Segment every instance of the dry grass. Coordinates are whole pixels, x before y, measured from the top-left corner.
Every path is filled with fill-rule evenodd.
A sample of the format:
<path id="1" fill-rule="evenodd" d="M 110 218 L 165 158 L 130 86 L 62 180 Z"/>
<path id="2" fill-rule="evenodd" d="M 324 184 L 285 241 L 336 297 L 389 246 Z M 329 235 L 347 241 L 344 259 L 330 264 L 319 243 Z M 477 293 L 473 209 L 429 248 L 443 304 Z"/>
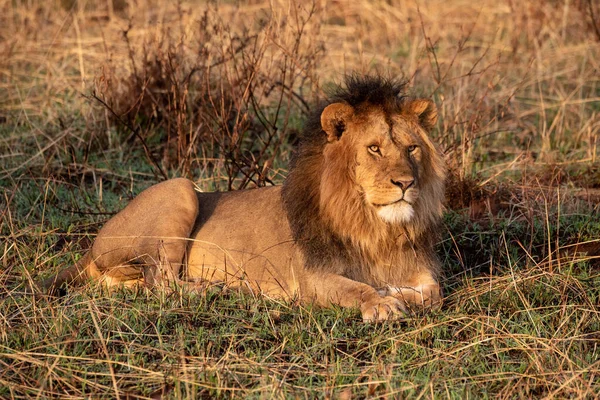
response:
<path id="1" fill-rule="evenodd" d="M 600 163 L 597 150 L 600 127 L 600 8 L 592 1 L 378 1 L 294 3 L 257 0 L 239 3 L 132 1 L 0 1 L 0 365 L 0 398 L 162 397 L 439 398 L 595 398 L 600 391 L 600 273 Z M 107 297 L 92 287 L 54 301 L 23 296 L 23 287 L 78 257 L 102 222 L 146 186 L 166 177 L 186 175 L 206 189 L 234 189 L 282 182 L 295 137 L 309 106 L 326 96 L 328 88 L 353 71 L 406 76 L 415 95 L 432 96 L 441 110 L 437 133 L 452 168 L 445 236 L 439 248 L 447 270 L 448 301 L 440 312 L 388 324 L 363 325 L 353 311 L 306 309 L 230 293 L 160 295 L 126 292 Z"/>

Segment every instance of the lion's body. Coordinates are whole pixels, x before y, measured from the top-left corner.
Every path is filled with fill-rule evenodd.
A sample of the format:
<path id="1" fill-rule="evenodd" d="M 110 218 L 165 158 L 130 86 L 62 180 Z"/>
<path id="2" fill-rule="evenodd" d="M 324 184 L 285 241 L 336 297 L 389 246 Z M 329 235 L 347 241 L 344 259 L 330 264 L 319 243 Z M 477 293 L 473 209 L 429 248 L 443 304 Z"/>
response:
<path id="1" fill-rule="evenodd" d="M 346 307 L 360 306 L 365 320 L 385 319 L 399 314 L 408 305 L 428 306 L 440 302 L 439 263 L 433 250 L 436 225 L 441 215 L 445 172 L 442 158 L 426 134 L 436 120 L 435 107 L 427 100 L 408 101 L 396 95 L 401 85 L 373 78 L 350 78 L 346 92 L 338 93 L 336 101 L 321 109 L 307 122 L 290 175 L 283 186 L 224 193 L 199 193 L 191 181 L 176 179 L 160 183 L 143 192 L 103 227 L 90 250 L 79 263 L 45 283 L 50 291 L 66 282 L 77 281 L 78 275 L 101 280 L 106 286 L 144 284 L 151 286 L 175 280 L 200 287 L 213 283 L 242 287 L 267 296 L 327 305 L 333 303 Z"/>
<path id="2" fill-rule="evenodd" d="M 223 282 L 229 285 L 246 285 L 254 291 L 271 297 L 290 298 L 297 296 L 299 284 L 293 280 L 294 270 L 300 271 L 304 263 L 301 251 L 295 244 L 281 201 L 281 187 L 270 187 L 251 190 L 218 194 L 199 194 L 200 201 L 210 205 L 208 210 L 200 213 L 187 260 L 187 274 L 190 278 L 207 282 Z M 245 217 L 232 220 L 232 215 Z M 232 224 L 224 224 L 223 220 L 230 220 Z"/>

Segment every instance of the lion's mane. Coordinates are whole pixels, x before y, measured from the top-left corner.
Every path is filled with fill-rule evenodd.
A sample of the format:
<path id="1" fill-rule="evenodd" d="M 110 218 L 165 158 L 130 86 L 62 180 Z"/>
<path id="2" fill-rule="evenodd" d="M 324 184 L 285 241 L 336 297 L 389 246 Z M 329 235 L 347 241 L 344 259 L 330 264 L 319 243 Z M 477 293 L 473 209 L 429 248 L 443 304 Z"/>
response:
<path id="1" fill-rule="evenodd" d="M 320 116 L 327 105 L 339 102 L 346 103 L 353 107 L 356 113 L 367 113 L 375 107 L 382 108 L 387 116 L 402 113 L 405 102 L 405 83 L 376 76 L 366 76 L 351 75 L 345 79 L 345 86 L 341 87 L 331 96 L 329 101 L 316 108 L 306 122 L 300 137 L 297 149 L 292 159 L 290 172 L 284 184 L 282 194 L 285 209 L 296 241 L 302 250 L 306 259 L 307 267 L 340 274 L 377 285 L 387 282 L 392 274 L 402 274 L 404 270 L 428 264 L 435 276 L 439 273 L 432 246 L 437 239 L 437 228 L 443 208 L 445 171 L 444 161 L 433 143 L 427 139 L 428 148 L 423 158 L 424 174 L 421 178 L 421 196 L 415 207 L 415 217 L 408 223 L 401 225 L 387 225 L 365 201 L 359 186 L 353 181 L 354 155 L 349 152 L 340 152 L 331 162 L 326 162 L 323 151 L 327 143 L 327 136 L 322 130 Z"/>

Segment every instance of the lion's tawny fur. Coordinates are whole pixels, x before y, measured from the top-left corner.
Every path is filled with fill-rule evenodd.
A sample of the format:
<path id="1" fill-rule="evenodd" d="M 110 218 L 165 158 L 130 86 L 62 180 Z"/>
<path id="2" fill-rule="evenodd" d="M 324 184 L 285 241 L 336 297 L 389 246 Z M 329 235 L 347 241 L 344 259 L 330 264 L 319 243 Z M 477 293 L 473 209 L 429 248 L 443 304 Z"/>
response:
<path id="1" fill-rule="evenodd" d="M 216 282 L 249 289 L 267 296 L 299 300 L 324 305 L 334 303 L 346 307 L 360 306 L 364 320 L 379 320 L 395 317 L 412 305 L 429 306 L 440 302 L 440 266 L 433 248 L 441 214 L 444 191 L 445 167 L 441 154 L 428 136 L 437 119 L 437 110 L 430 100 L 405 98 L 402 84 L 379 77 L 361 77 L 353 75 L 346 79 L 346 85 L 335 93 L 327 104 L 318 107 L 306 123 L 288 176 L 283 186 L 227 193 L 199 193 L 189 180 L 179 179 L 163 182 L 143 192 L 102 228 L 91 249 L 80 262 L 43 283 L 50 293 L 66 283 L 82 281 L 81 276 L 96 279 L 108 286 L 145 284 L 151 286 L 176 280 L 193 288 Z"/>

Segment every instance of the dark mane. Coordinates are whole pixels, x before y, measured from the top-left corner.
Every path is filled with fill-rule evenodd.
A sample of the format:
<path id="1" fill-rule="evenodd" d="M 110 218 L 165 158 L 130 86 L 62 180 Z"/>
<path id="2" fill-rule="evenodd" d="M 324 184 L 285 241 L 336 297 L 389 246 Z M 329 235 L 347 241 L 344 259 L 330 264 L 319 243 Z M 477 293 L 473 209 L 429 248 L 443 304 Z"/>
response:
<path id="1" fill-rule="evenodd" d="M 367 104 L 377 106 L 382 106 L 386 112 L 398 112 L 405 96 L 404 91 L 406 82 L 377 76 L 368 76 L 350 75 L 345 78 L 345 87 L 339 87 L 333 94 L 331 102 L 345 102 L 356 109 L 360 109 L 362 105 Z"/>
<path id="2" fill-rule="evenodd" d="M 302 249 L 305 255 L 308 268 L 317 268 L 330 270 L 340 265 L 351 266 L 359 262 L 365 262 L 361 250 L 356 248 L 347 238 L 343 238 L 322 220 L 319 207 L 320 193 L 320 182 L 323 169 L 323 150 L 327 142 L 327 136 L 322 130 L 320 118 L 325 107 L 331 103 L 343 102 L 352 106 L 357 113 L 368 112 L 374 106 L 382 108 L 387 115 L 400 112 L 404 97 L 405 83 L 398 80 L 384 78 L 380 76 L 362 76 L 354 74 L 345 77 L 345 84 L 331 93 L 329 100 L 314 109 L 306 122 L 290 167 L 290 172 L 284 184 L 282 194 L 284 206 L 288 216 L 294 238 Z M 348 271 L 339 270 L 334 272 L 343 274 Z"/>
<path id="3" fill-rule="evenodd" d="M 349 104 L 359 113 L 367 108 L 367 106 L 375 106 L 382 107 L 385 113 L 389 115 L 400 112 L 402 106 L 402 102 L 406 97 L 405 88 L 407 82 L 396 79 L 388 78 L 377 75 L 372 76 L 370 75 L 364 76 L 356 74 L 352 74 L 345 77 L 343 86 L 338 86 L 330 95 L 328 100 L 315 108 L 306 121 L 304 128 L 300 136 L 299 151 L 303 144 L 314 141 L 322 147 L 326 144 L 325 136 L 321 130 L 321 126 L 320 117 L 325 107 L 330 104 L 339 102 Z M 292 160 L 292 168 L 294 164 L 294 160 Z"/>

